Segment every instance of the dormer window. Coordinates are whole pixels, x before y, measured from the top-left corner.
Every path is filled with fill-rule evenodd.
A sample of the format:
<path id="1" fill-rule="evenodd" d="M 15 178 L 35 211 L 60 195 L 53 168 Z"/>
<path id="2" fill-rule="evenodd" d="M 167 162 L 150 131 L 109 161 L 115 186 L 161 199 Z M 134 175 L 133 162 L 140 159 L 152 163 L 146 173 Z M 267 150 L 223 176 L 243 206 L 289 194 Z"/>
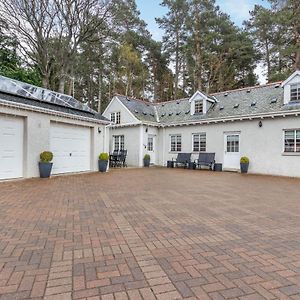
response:
<path id="1" fill-rule="evenodd" d="M 291 96 L 290 101 L 300 101 L 300 84 L 295 84 L 291 85 Z"/>
<path id="2" fill-rule="evenodd" d="M 202 100 L 199 100 L 195 101 L 195 114 L 203 114 L 203 102 Z"/>
<path id="3" fill-rule="evenodd" d="M 115 123 L 116 124 L 120 124 L 121 122 L 121 112 L 114 112 L 110 114 L 110 118 L 111 122 Z"/>

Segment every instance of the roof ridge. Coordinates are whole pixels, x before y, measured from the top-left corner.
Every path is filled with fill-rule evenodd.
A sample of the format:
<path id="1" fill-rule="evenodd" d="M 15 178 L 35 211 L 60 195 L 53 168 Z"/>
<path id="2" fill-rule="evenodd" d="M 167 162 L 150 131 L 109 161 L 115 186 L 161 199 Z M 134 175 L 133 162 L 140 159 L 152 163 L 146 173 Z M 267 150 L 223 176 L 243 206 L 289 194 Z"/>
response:
<path id="1" fill-rule="evenodd" d="M 217 92 L 209 94 L 210 95 L 214 96 L 215 95 L 226 93 L 241 91 L 251 89 L 263 88 L 269 86 L 280 84 L 284 81 L 277 81 L 277 82 L 262 84 L 264 85 L 259 85 L 246 87 L 235 89 L 227 90 L 219 92 Z"/>
<path id="2" fill-rule="evenodd" d="M 154 103 L 148 100 L 142 99 L 137 98 L 133 96 L 127 96 L 122 94 L 116 93 L 114 93 L 114 96 L 120 96 L 131 99 L 132 100 L 134 100 L 145 103 L 146 104 L 151 104 L 153 105 Z"/>

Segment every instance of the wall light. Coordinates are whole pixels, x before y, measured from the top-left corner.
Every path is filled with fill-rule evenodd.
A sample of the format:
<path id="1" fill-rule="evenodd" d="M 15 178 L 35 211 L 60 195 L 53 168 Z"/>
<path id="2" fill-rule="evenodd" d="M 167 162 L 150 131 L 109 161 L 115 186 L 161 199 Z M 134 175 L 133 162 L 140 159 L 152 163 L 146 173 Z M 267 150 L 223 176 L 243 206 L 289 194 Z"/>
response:
<path id="1" fill-rule="evenodd" d="M 101 129 L 102 128 L 98 127 L 98 133 L 101 134 Z"/>
<path id="2" fill-rule="evenodd" d="M 264 125 L 263 124 L 262 121 L 259 121 L 259 124 L 258 124 L 260 128 Z"/>

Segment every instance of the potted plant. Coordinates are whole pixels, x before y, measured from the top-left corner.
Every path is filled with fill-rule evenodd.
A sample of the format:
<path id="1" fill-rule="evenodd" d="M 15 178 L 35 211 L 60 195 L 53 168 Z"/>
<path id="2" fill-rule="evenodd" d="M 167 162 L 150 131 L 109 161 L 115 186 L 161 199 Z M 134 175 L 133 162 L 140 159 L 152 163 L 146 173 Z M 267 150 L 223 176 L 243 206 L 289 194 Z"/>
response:
<path id="1" fill-rule="evenodd" d="M 240 161 L 240 165 L 241 173 L 246 173 L 248 172 L 249 164 L 249 158 L 245 156 L 243 157 L 241 157 Z"/>
<path id="2" fill-rule="evenodd" d="M 53 158 L 53 153 L 49 151 L 45 151 L 40 154 L 39 170 L 40 174 L 40 178 L 49 178 L 51 173 L 53 163 L 51 162 Z"/>
<path id="3" fill-rule="evenodd" d="M 143 161 L 144 163 L 144 167 L 149 167 L 150 165 L 150 155 L 149 154 L 145 154 L 144 157 Z"/>
<path id="4" fill-rule="evenodd" d="M 106 172 L 108 167 L 109 155 L 108 153 L 101 153 L 99 156 L 98 164 L 99 170 L 99 172 Z"/>

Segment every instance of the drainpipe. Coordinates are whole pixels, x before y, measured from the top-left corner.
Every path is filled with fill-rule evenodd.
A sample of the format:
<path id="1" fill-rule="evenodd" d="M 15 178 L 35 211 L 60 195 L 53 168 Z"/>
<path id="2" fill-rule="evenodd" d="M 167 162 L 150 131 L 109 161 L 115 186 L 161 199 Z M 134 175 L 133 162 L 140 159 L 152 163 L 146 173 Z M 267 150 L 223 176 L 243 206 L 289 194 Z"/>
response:
<path id="1" fill-rule="evenodd" d="M 139 138 L 140 143 L 139 144 L 139 167 L 142 167 L 143 165 L 143 151 L 144 147 L 143 138 L 143 126 L 141 123 L 140 127 Z"/>

